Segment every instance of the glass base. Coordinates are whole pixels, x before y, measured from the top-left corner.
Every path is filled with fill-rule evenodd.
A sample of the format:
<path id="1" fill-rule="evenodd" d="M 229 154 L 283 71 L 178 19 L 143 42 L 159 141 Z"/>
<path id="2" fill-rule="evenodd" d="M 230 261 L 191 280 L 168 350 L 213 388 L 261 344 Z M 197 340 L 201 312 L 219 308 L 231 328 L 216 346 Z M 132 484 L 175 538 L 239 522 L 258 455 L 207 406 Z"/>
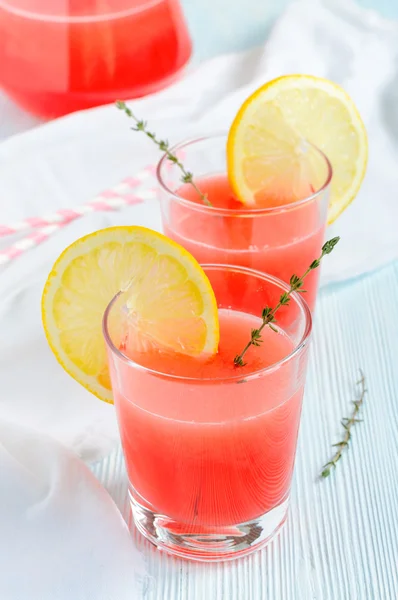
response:
<path id="1" fill-rule="evenodd" d="M 209 527 L 180 523 L 163 515 L 156 513 L 138 503 L 131 489 L 129 495 L 134 522 L 137 528 L 146 538 L 160 549 L 177 556 L 187 559 L 206 562 L 225 561 L 236 559 L 251 553 L 265 546 L 279 531 L 286 520 L 289 503 L 289 496 L 279 505 L 265 514 L 253 520 L 238 525 L 219 527 Z"/>

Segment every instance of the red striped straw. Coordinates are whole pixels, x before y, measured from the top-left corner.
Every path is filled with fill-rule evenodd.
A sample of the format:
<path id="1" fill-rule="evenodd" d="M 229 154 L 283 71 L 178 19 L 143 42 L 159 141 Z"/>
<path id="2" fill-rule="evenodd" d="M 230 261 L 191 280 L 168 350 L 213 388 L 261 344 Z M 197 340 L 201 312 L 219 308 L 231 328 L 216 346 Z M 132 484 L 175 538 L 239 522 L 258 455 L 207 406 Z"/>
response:
<path id="1" fill-rule="evenodd" d="M 125 179 L 120 183 L 114 187 L 105 191 L 88 203 L 73 209 L 61 209 L 49 215 L 41 217 L 34 217 L 28 218 L 10 225 L 0 225 L 0 237 L 4 237 L 33 229 L 42 228 L 52 224 L 64 222 L 67 223 L 79 217 L 91 212 L 107 210 L 111 210 L 118 207 L 117 199 L 122 200 L 125 196 L 127 190 L 140 187 L 154 172 L 154 166 L 148 166 L 135 176 Z M 113 201 L 114 207 L 112 205 L 111 199 Z"/>
<path id="2" fill-rule="evenodd" d="M 94 212 L 113 211 L 131 205 L 143 203 L 156 197 L 156 192 L 153 188 L 141 190 L 135 193 L 131 193 L 132 189 L 140 187 L 154 172 L 154 168 L 151 166 L 146 168 L 134 177 L 127 178 L 114 187 L 102 193 L 89 202 L 72 209 L 62 209 L 44 217 L 29 218 L 10 225 L 0 225 L 0 237 L 4 237 L 33 229 L 33 231 L 13 244 L 0 251 L 0 265 L 5 265 L 28 250 L 35 247 L 47 239 L 57 231 L 66 226 L 71 222 L 81 217 Z"/>

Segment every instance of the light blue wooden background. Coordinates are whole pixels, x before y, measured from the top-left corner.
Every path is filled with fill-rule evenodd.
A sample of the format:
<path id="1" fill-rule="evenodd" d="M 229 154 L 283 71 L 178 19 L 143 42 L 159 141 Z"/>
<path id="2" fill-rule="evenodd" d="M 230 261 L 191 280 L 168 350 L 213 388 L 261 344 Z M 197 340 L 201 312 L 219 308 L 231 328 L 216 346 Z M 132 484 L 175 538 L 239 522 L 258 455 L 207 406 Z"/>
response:
<path id="1" fill-rule="evenodd" d="M 292 0 L 181 0 L 188 20 L 195 47 L 195 60 L 201 60 L 221 53 L 242 50 L 261 43 L 265 40 L 270 28 L 277 17 Z M 374 10 L 386 18 L 398 19 L 398 0 L 347 0 L 347 2 L 356 2 L 360 6 Z"/>

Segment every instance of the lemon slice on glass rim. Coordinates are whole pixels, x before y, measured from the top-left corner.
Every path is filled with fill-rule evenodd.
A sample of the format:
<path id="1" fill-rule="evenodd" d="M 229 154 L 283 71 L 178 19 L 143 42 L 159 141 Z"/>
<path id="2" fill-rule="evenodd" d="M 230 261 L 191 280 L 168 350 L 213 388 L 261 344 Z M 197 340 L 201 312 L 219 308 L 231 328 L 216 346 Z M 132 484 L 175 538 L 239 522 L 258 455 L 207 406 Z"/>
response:
<path id="1" fill-rule="evenodd" d="M 358 192 L 366 171 L 368 148 L 366 129 L 352 100 L 341 87 L 328 80 L 308 75 L 287 75 L 268 82 L 251 95 L 241 107 L 230 128 L 227 145 L 227 157 L 228 175 L 235 194 L 244 205 L 255 207 L 264 206 L 264 197 L 269 193 L 271 205 L 276 187 L 287 193 L 289 187 L 296 190 L 295 196 L 290 191 L 287 195 L 287 202 L 298 200 L 316 190 L 308 189 L 308 181 L 303 180 L 302 173 L 309 173 L 304 163 L 308 157 L 300 150 L 304 139 L 320 149 L 330 161 L 333 169 L 328 217 L 328 224 L 332 223 L 352 201 Z"/>
<path id="2" fill-rule="evenodd" d="M 215 296 L 207 276 L 194 258 L 181 246 L 157 232 L 138 226 L 108 228 L 95 232 L 76 241 L 65 250 L 56 261 L 48 277 L 42 296 L 42 319 L 47 340 L 57 360 L 70 375 L 100 399 L 109 402 L 113 401 L 107 362 L 106 349 L 102 331 L 102 322 L 104 311 L 114 296 L 121 290 L 127 290 L 128 298 L 127 305 L 129 310 L 134 312 L 138 343 L 145 339 L 157 347 L 195 356 L 216 354 L 218 348 L 219 336 L 218 312 Z M 113 322 L 115 330 L 122 327 L 121 323 Z"/>

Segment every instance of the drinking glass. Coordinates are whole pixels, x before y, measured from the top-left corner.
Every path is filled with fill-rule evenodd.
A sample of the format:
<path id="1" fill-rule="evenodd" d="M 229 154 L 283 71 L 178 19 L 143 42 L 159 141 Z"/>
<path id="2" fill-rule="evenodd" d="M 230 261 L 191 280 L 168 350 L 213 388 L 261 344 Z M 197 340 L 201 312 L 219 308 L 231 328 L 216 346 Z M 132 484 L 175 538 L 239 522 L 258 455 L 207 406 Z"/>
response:
<path id="1" fill-rule="evenodd" d="M 226 135 L 218 135 L 196 139 L 179 144 L 171 150 L 184 164 L 185 169 L 193 173 L 196 184 L 211 189 L 214 206 L 210 207 L 203 204 L 190 186 L 181 184 L 181 170 L 164 156 L 158 164 L 157 175 L 164 233 L 187 249 L 201 264 L 212 263 L 241 265 L 268 273 L 288 282 L 293 274 L 302 275 L 311 262 L 321 254 L 326 224 L 332 168 L 326 156 L 311 144 L 307 146 L 311 165 L 310 178 L 311 192 L 308 196 L 289 204 L 268 208 L 250 208 L 242 206 L 238 201 L 230 198 L 232 192 L 228 185 L 226 163 Z M 311 272 L 306 280 L 306 300 L 312 310 L 314 309 L 320 269 Z"/>
<path id="2" fill-rule="evenodd" d="M 233 355 L 241 349 L 233 347 L 232 338 L 224 341 L 231 345 L 231 368 L 229 376 L 207 378 L 205 368 L 195 377 L 181 376 L 139 364 L 123 351 L 120 320 L 128 292 L 118 293 L 109 305 L 104 315 L 103 328 L 108 353 L 111 381 L 129 482 L 129 492 L 133 517 L 138 530 L 157 546 L 181 557 L 205 561 L 228 560 L 251 552 L 267 543 L 284 523 L 287 514 L 306 372 L 308 348 L 312 324 L 310 310 L 301 296 L 293 292 L 290 304 L 278 310 L 278 324 L 289 341 L 289 351 L 269 366 L 253 365 L 253 372 L 241 374 L 240 367 L 233 367 Z M 204 269 L 213 287 L 219 310 L 235 311 L 238 317 L 259 316 L 264 306 L 275 306 L 281 294 L 289 289 L 287 285 L 274 277 L 249 269 L 227 265 L 207 265 Z M 268 329 L 267 344 L 270 353 L 281 336 Z"/>
<path id="3" fill-rule="evenodd" d="M 27 110 L 41 117 L 56 117 L 70 112 L 121 99 L 127 99 L 152 93 L 170 82 L 188 61 L 191 51 L 191 43 L 179 0 L 0 0 L 0 87 L 19 104 Z"/>

